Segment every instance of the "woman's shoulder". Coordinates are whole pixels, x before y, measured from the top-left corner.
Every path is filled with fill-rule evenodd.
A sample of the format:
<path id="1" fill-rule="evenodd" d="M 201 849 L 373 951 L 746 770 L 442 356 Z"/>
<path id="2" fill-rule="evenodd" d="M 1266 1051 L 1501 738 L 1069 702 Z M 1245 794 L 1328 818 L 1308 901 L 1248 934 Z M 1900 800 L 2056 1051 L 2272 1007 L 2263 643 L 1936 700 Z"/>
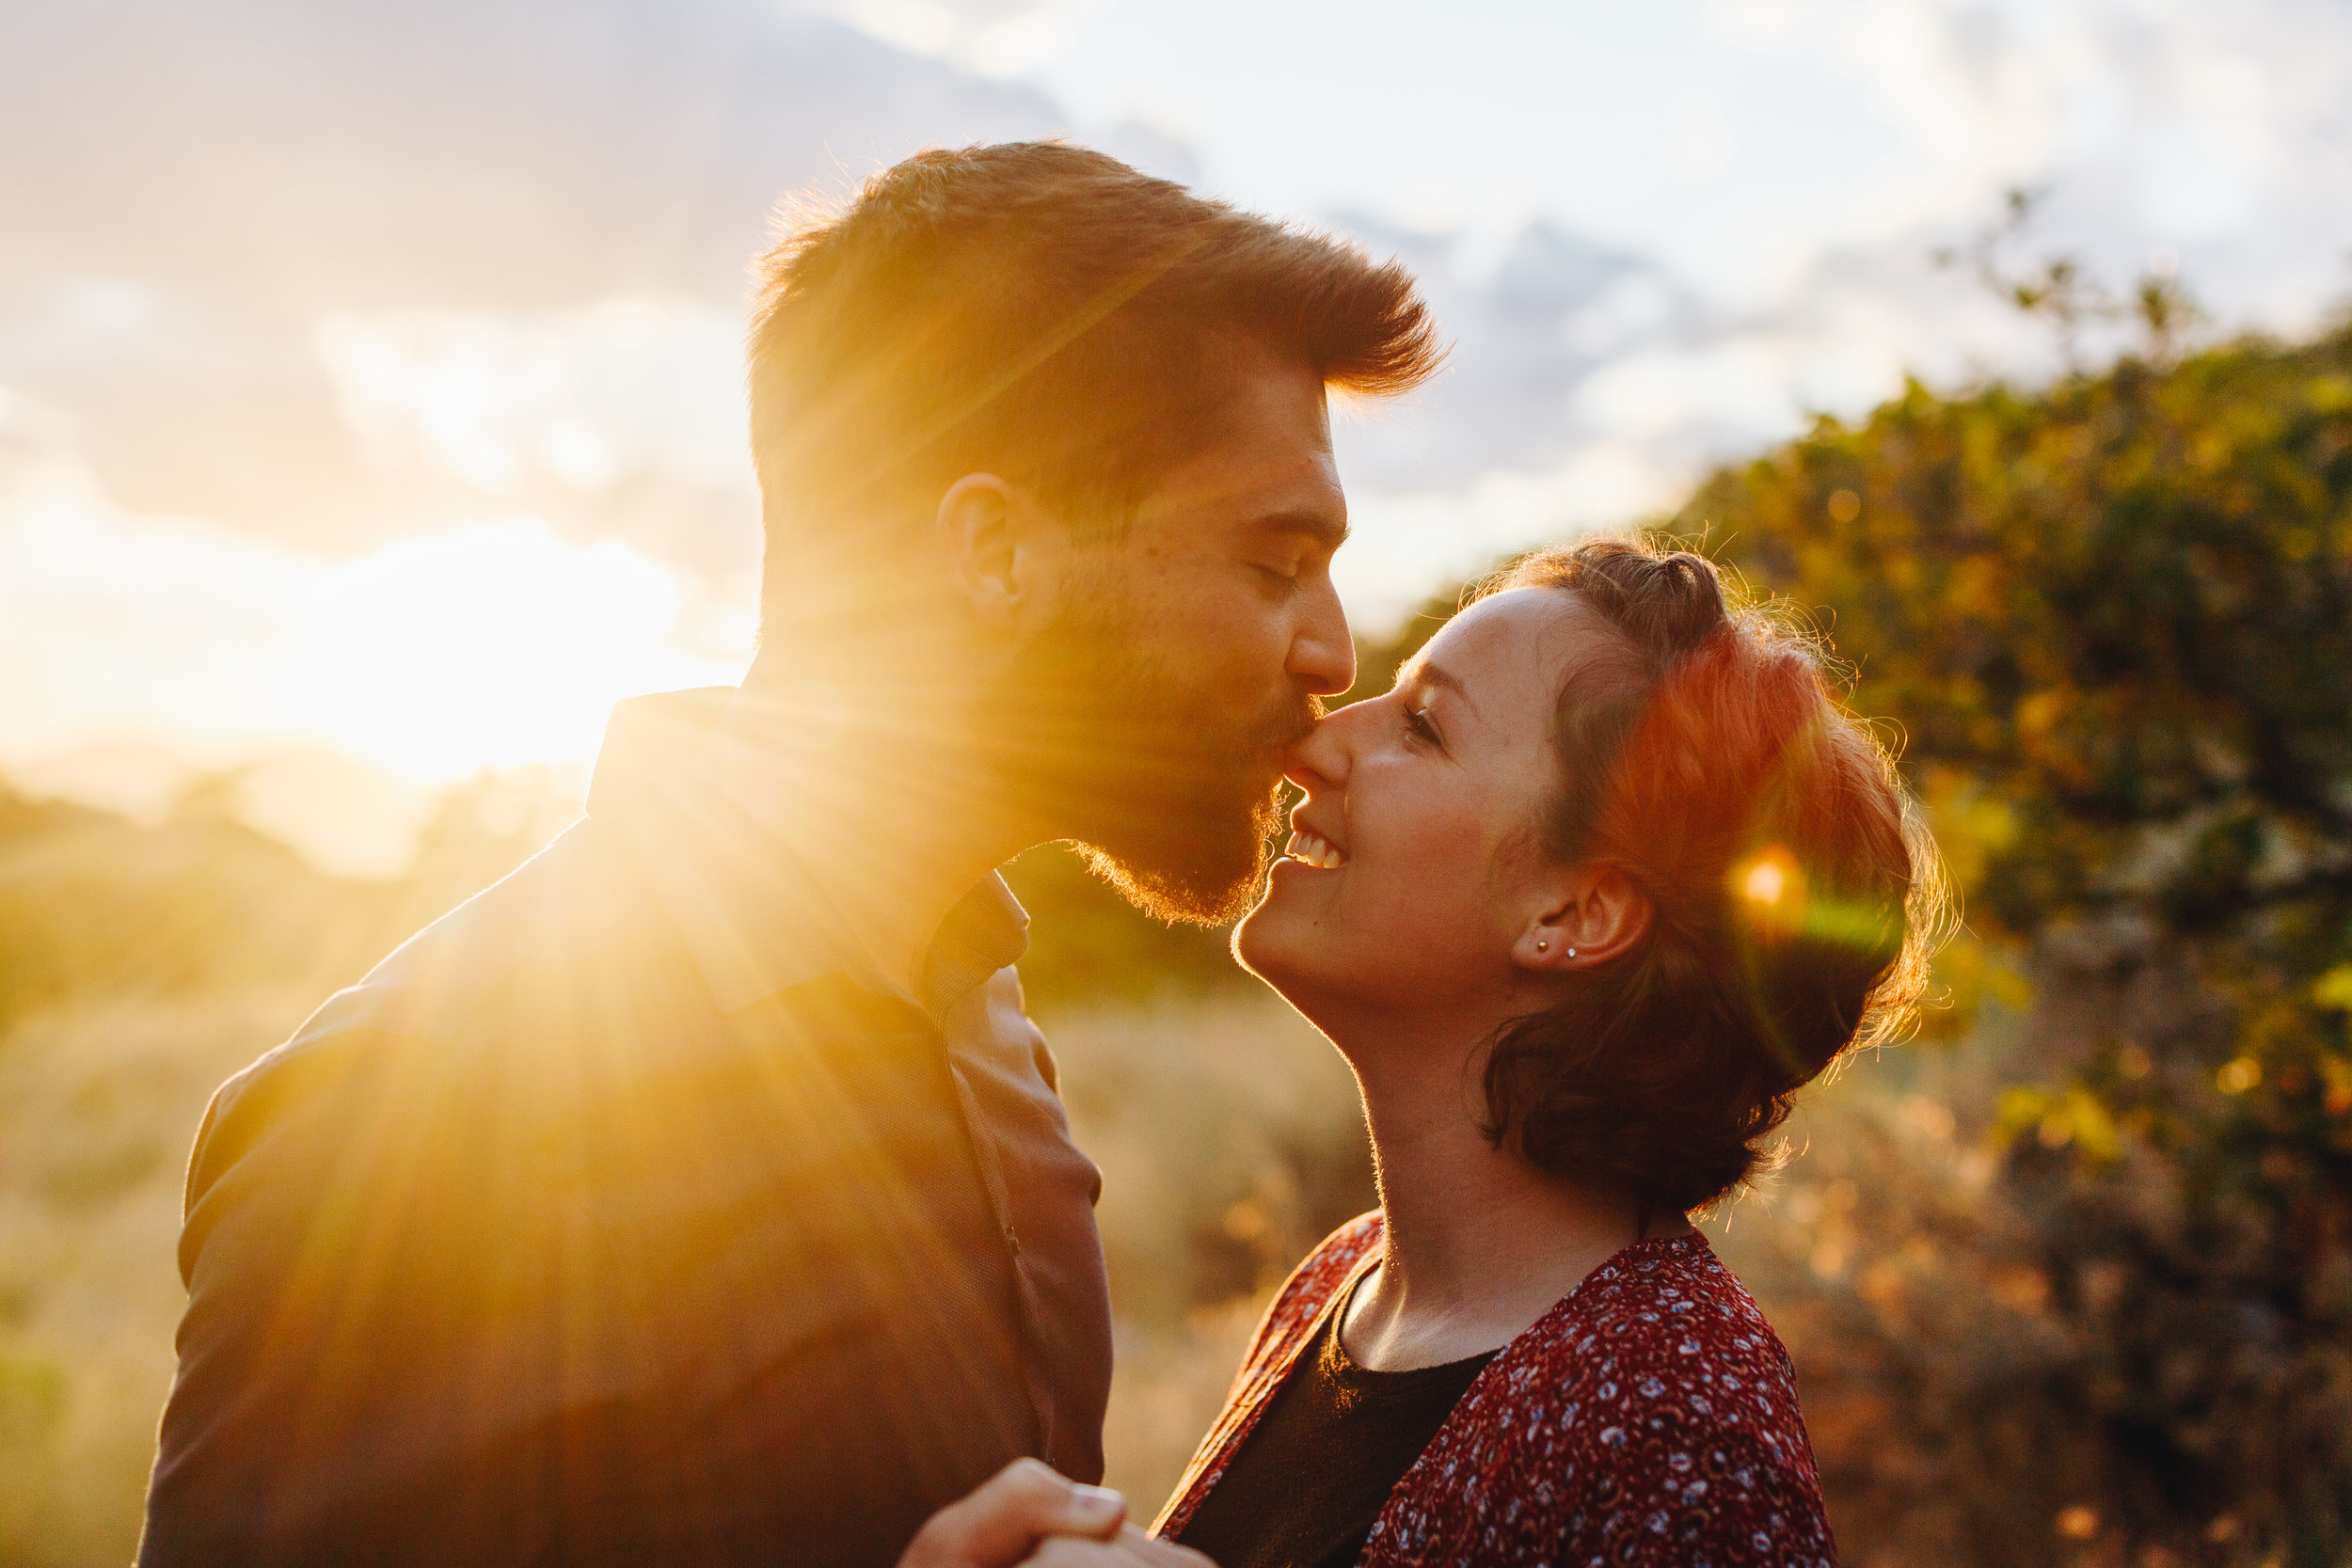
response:
<path id="1" fill-rule="evenodd" d="M 1248 1347 L 1237 1384 L 1248 1381 L 1251 1371 L 1282 1364 L 1317 1322 L 1324 1309 L 1371 1257 L 1377 1255 L 1385 1240 L 1385 1219 L 1377 1209 L 1343 1225 L 1310 1252 L 1293 1271 L 1269 1303 Z"/>
<path id="2" fill-rule="evenodd" d="M 1669 1366 L 1745 1367 L 1758 1377 L 1793 1386 L 1794 1372 L 1784 1347 L 1756 1302 L 1699 1232 L 1642 1242 L 1622 1250 L 1598 1268 L 1531 1331 L 1557 1356 L 1591 1368 L 1615 1360 L 1661 1360 Z"/>
<path id="3" fill-rule="evenodd" d="M 1793 1365 L 1756 1302 L 1698 1232 L 1681 1237 L 1648 1240 L 1625 1248 L 1595 1271 L 1497 1359 L 1496 1393 L 1515 1404 L 1526 1400 L 1549 1408 L 1547 1426 L 1585 1428 L 1601 1449 L 1613 1449 L 1642 1431 L 1751 1433 L 1769 1453 L 1783 1452 L 1811 1472 L 1797 1405 Z M 1519 1431 L 1532 1441 L 1537 1430 L 1520 1421 Z"/>
<path id="4" fill-rule="evenodd" d="M 1433 1560 L 1429 1552 L 1457 1539 L 1516 1540 L 1531 1562 L 1602 1556 L 1609 1562 L 1670 1563 L 1719 1553 L 1728 1560 L 1807 1565 L 1836 1560 L 1788 1356 L 1754 1301 L 1700 1235 L 1639 1243 L 1613 1257 L 1501 1354 L 1470 1389 L 1385 1512 L 1366 1561 Z M 1491 1560 L 1516 1560 L 1502 1549 Z"/>
<path id="5" fill-rule="evenodd" d="M 1378 1252 L 1385 1241 L 1385 1220 L 1381 1212 L 1375 1209 L 1343 1225 L 1313 1248 L 1292 1272 L 1269 1306 L 1268 1320 L 1297 1313 L 1311 1320 L 1335 1292 L 1342 1288 L 1364 1259 Z"/>

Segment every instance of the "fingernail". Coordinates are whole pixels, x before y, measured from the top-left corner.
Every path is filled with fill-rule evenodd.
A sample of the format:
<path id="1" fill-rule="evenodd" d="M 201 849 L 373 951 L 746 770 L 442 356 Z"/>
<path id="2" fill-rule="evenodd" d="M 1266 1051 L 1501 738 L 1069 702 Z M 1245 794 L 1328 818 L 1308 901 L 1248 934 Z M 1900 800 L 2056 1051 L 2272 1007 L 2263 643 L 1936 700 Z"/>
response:
<path id="1" fill-rule="evenodd" d="M 1081 1484 L 1073 1486 L 1071 1503 L 1072 1512 L 1083 1520 L 1107 1520 L 1124 1513 L 1125 1504 L 1122 1495 L 1116 1490 L 1093 1485 Z"/>

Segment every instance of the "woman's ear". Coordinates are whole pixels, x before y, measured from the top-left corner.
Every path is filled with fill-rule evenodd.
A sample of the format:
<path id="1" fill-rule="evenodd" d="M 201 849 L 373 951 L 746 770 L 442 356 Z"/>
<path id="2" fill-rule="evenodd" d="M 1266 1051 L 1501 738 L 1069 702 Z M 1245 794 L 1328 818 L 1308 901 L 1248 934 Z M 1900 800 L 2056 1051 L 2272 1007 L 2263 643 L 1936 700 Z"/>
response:
<path id="1" fill-rule="evenodd" d="M 1070 550 L 1067 531 L 1024 490 L 991 473 L 972 473 L 960 478 L 943 493 L 936 514 L 936 532 L 954 589 L 977 618 L 1007 629 L 1045 613 L 1054 600 L 1054 590 Z"/>
<path id="2" fill-rule="evenodd" d="M 1614 866 L 1585 865 L 1563 869 L 1548 885 L 1537 911 L 1515 941 L 1511 957 L 1521 968 L 1543 973 L 1565 973 L 1597 967 L 1621 957 L 1645 937 L 1653 914 L 1649 899 Z"/>

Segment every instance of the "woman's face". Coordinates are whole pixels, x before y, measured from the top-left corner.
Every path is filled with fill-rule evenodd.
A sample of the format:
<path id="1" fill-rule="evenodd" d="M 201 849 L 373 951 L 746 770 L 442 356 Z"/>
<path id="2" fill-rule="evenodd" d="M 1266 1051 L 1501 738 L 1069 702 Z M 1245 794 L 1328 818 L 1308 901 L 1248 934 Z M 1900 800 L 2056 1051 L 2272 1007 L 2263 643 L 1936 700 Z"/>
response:
<path id="1" fill-rule="evenodd" d="M 1295 749 L 1289 776 L 1309 793 L 1292 814 L 1293 836 L 1263 899 L 1240 927 L 1235 948 L 1245 964 L 1313 1017 L 1367 1007 L 1458 1010 L 1509 1005 L 1532 976 L 1523 948 L 1551 888 L 1534 833 L 1556 773 L 1550 753 L 1552 705 L 1565 675 L 1605 628 L 1575 594 L 1530 587 L 1490 595 L 1459 614 L 1403 670 L 1391 693 L 1339 710 Z"/>

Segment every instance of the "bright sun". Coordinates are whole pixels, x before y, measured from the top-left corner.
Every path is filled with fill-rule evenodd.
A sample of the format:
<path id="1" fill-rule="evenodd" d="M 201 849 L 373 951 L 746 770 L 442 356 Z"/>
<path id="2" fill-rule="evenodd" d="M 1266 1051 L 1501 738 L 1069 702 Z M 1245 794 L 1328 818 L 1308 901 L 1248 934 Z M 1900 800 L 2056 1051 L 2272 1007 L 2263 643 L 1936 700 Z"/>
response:
<path id="1" fill-rule="evenodd" d="M 680 576 L 619 542 L 570 546 L 536 518 L 523 517 L 394 542 L 360 559 L 326 567 L 292 627 L 275 695 L 285 719 L 319 740 L 422 780 L 451 780 L 482 768 L 575 759 L 593 753 L 611 705 L 622 695 L 668 687 L 732 682 L 742 661 L 680 652 L 673 641 L 688 604 Z"/>

